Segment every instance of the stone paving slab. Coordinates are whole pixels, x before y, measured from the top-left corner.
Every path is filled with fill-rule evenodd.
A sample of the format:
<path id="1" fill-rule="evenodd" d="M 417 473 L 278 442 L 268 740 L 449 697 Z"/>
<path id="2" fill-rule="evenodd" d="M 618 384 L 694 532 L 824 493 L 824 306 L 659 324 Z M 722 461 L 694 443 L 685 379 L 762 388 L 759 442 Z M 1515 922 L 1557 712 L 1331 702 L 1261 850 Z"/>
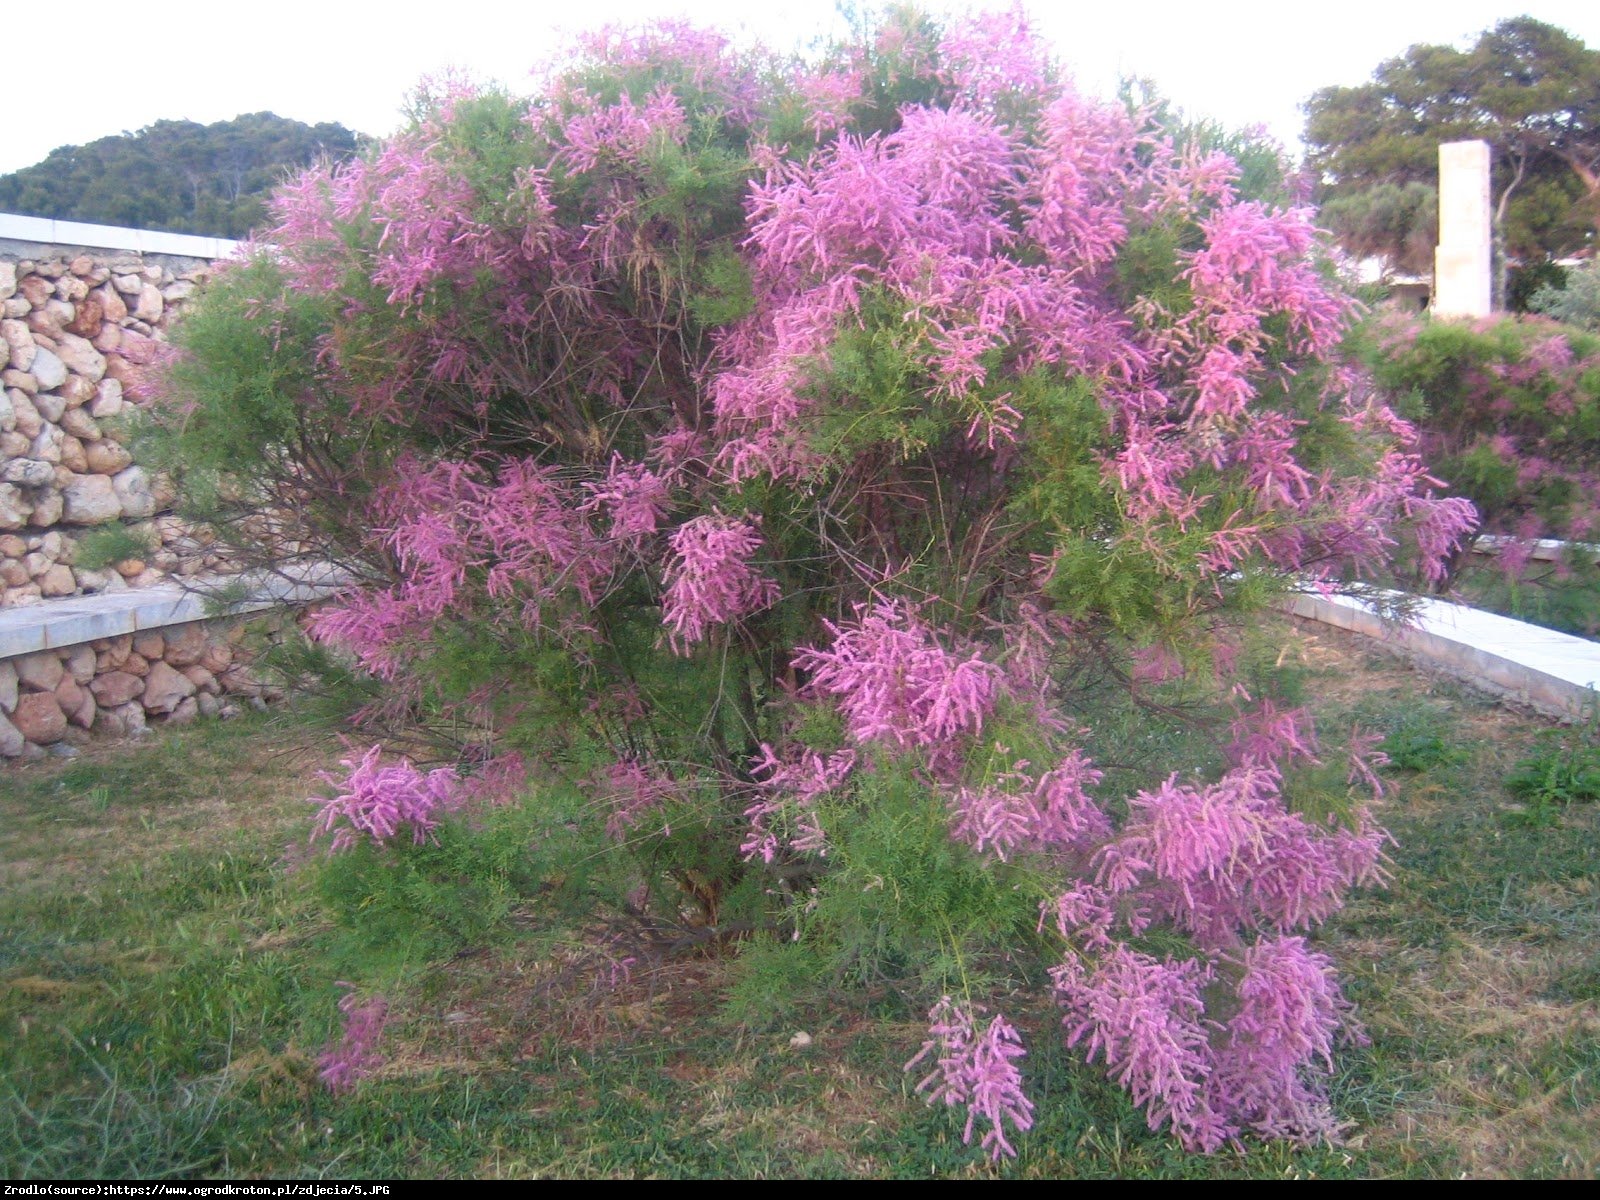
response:
<path id="1" fill-rule="evenodd" d="M 1294 598 L 1288 606 L 1294 614 L 1366 635 L 1403 648 L 1456 675 L 1558 718 L 1579 720 L 1596 701 L 1600 680 L 1600 644 L 1472 608 L 1430 598 L 1413 598 L 1418 607 L 1415 622 L 1409 625 L 1382 617 L 1370 603 L 1347 596 L 1303 594 Z"/>
<path id="2" fill-rule="evenodd" d="M 203 619 L 244 614 L 282 605 L 309 602 L 331 595 L 350 582 L 348 576 L 325 564 L 316 564 L 284 572 L 191 582 L 187 585 L 167 584 L 121 592 L 64 598 L 29 606 L 0 610 L 0 659 Z"/>

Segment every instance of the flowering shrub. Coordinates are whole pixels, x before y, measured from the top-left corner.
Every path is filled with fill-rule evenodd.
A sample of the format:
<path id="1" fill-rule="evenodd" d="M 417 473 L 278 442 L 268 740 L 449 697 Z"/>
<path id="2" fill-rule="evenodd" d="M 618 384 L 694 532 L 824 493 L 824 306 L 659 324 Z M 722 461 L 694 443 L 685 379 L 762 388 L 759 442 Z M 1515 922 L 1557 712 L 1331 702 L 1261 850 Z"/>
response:
<path id="1" fill-rule="evenodd" d="M 752 934 L 743 954 L 817 954 L 837 978 L 898 978 L 929 995 L 965 993 L 962 964 L 1051 963 L 1066 1032 L 1190 1147 L 1209 1149 L 1245 1131 L 1312 1139 L 1335 1127 L 1316 1083 L 1347 1016 L 1328 962 L 1302 940 L 1356 886 L 1381 880 L 1383 836 L 1353 793 L 1341 819 L 1296 810 L 1289 781 L 1322 753 L 1302 713 L 1259 707 L 1237 675 L 1239 620 L 1286 586 L 1346 587 L 1405 553 L 1436 575 L 1473 517 L 1464 501 L 1434 498 L 1409 425 L 1331 359 L 1351 310 L 1319 265 L 1312 214 L 1244 193 L 1234 161 L 1149 111 L 1091 101 L 1062 82 L 1015 12 L 952 25 L 905 13 L 804 64 L 736 52 L 721 38 L 676 27 L 601 35 L 545 80 L 534 103 L 453 86 L 422 97 L 414 127 L 355 163 L 309 172 L 279 195 L 273 250 L 223 276 L 195 317 L 171 379 L 218 511 L 274 513 L 256 548 L 334 554 L 361 580 L 312 630 L 388 683 L 394 713 L 481 756 L 485 740 L 524 753 L 543 796 L 561 779 L 594 798 L 586 818 L 629 884 L 617 910 L 706 941 L 731 923 Z M 1160 687 L 1196 687 L 1233 706 L 1232 764 L 1207 776 L 1112 782 L 1063 708 L 1100 678 L 1143 700 Z M 944 1000 L 934 1009 L 925 1091 L 987 1124 L 983 1145 L 1002 1156 L 1031 1122 L 1015 1028 Z M 450 789 L 369 754 L 322 818 L 335 836 L 425 839 Z"/>
<path id="2" fill-rule="evenodd" d="M 1476 505 L 1485 532 L 1522 538 L 1553 537 L 1587 540 L 1600 528 L 1600 336 L 1535 317 L 1501 318 L 1472 323 L 1434 322 L 1389 315 L 1373 323 L 1367 356 L 1385 397 L 1418 413 L 1422 450 L 1433 472 Z"/>
<path id="3" fill-rule="evenodd" d="M 1600 271 L 1592 258 L 1588 262 L 1566 271 L 1564 280 L 1559 287 L 1548 283 L 1536 289 L 1529 299 L 1528 308 L 1558 322 L 1582 328 L 1592 333 L 1600 333 Z"/>

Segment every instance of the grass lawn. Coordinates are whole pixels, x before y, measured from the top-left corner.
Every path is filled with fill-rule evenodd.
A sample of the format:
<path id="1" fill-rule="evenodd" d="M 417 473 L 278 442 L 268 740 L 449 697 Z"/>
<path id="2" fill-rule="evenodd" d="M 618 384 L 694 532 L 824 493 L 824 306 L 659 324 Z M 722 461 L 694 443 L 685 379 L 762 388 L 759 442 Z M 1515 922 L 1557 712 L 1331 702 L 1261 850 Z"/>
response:
<path id="1" fill-rule="evenodd" d="M 925 1106 L 901 1068 L 923 1039 L 923 1017 L 888 997 L 854 995 L 764 1021 L 727 1013 L 728 961 L 708 953 L 639 966 L 626 976 L 596 970 L 577 930 L 568 944 L 518 934 L 518 911 L 501 933 L 449 958 L 431 961 L 402 936 L 382 948 L 354 946 L 302 864 L 317 773 L 341 755 L 328 734 L 284 716 L 191 727 L 139 746 L 97 747 L 75 760 L 10 767 L 0 779 L 0 1175 L 15 1180 L 56 1176 L 1041 1176 L 1496 1176 L 1593 1178 L 1600 1169 L 1600 803 L 1532 806 L 1502 782 L 1546 727 L 1376 655 L 1336 632 L 1285 626 L 1283 659 L 1324 721 L 1384 729 L 1397 760 L 1382 816 L 1395 837 L 1393 886 L 1358 898 L 1318 939 L 1337 958 L 1372 1041 L 1341 1053 L 1335 1105 L 1351 1126 L 1342 1146 L 1303 1149 L 1273 1143 L 1193 1157 L 1147 1127 L 1119 1090 L 1062 1048 L 1049 1008 L 1006 1003 L 1030 1050 L 1023 1069 L 1038 1110 L 1035 1129 L 1017 1142 L 1021 1158 L 995 1167 L 962 1143 L 955 1113 Z M 362 978 L 383 959 L 392 1014 L 380 1072 L 351 1094 L 335 1097 L 316 1082 L 316 1055 L 337 1031 L 338 980 Z"/>

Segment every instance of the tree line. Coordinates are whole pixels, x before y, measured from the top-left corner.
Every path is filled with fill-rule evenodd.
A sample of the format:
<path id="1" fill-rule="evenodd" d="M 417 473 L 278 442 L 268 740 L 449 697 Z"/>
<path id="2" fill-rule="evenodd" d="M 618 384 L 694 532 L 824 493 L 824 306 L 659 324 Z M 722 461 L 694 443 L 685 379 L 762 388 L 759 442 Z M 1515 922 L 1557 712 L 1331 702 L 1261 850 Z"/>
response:
<path id="1" fill-rule="evenodd" d="M 186 120 L 164 120 L 135 132 L 101 138 L 82 146 L 60 146 L 39 163 L 0 178 L 0 211 L 113 225 L 242 239 L 267 218 L 266 202 L 273 189 L 289 175 L 323 160 L 346 160 L 357 152 L 360 136 L 336 122 L 312 125 L 261 111 L 206 125 Z"/>

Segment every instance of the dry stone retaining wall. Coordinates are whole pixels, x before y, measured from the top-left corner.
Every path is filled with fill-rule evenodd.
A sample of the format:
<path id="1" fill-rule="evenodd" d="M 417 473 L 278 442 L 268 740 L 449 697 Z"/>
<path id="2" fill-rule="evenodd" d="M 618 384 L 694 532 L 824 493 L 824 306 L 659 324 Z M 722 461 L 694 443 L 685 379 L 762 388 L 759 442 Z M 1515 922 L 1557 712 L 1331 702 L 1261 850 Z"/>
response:
<path id="1" fill-rule="evenodd" d="M 157 356 L 163 333 L 234 243 L 217 240 L 0 215 L 0 762 L 62 751 L 95 735 L 134 736 L 156 722 L 182 723 L 277 697 L 249 670 L 244 618 L 196 621 L 201 605 L 170 585 L 215 572 L 221 565 L 202 530 L 192 529 L 169 511 L 174 497 L 168 483 L 136 462 L 129 448 L 129 418 L 152 400 L 140 378 Z M 84 537 L 121 525 L 148 549 L 95 568 L 78 560 Z M 248 620 L 286 626 L 289 618 L 257 615 Z"/>
<path id="2" fill-rule="evenodd" d="M 0 536 L 0 608 L 32 604 L 48 598 L 152 585 L 171 575 L 191 575 L 216 566 L 200 536 L 166 511 L 174 498 L 164 482 L 136 463 L 128 449 L 127 416 L 149 400 L 140 390 L 140 373 L 155 357 L 160 334 L 210 271 L 209 262 L 91 248 L 30 256 L 0 247 Z M 96 570 L 76 562 L 79 542 L 90 529 L 123 524 L 150 549 Z"/>
<path id="3" fill-rule="evenodd" d="M 201 716 L 231 716 L 244 701 L 261 704 L 280 695 L 275 688 L 265 686 L 250 672 L 242 620 L 192 622 L 37 651 L 0 661 L 0 758 L 40 758 L 49 748 L 82 744 L 92 735 L 137 736 L 153 723 L 185 724 Z"/>
<path id="4" fill-rule="evenodd" d="M 136 736 L 155 723 L 182 723 L 204 716 L 229 716 L 245 703 L 258 707 L 281 696 L 283 690 L 257 673 L 259 650 L 283 640 L 301 637 L 299 626 L 313 606 L 348 584 L 348 576 L 333 567 L 310 565 L 145 588 L 59 599 L 0 611 L 0 760 L 42 756 L 50 747 L 66 756 L 93 734 Z"/>

